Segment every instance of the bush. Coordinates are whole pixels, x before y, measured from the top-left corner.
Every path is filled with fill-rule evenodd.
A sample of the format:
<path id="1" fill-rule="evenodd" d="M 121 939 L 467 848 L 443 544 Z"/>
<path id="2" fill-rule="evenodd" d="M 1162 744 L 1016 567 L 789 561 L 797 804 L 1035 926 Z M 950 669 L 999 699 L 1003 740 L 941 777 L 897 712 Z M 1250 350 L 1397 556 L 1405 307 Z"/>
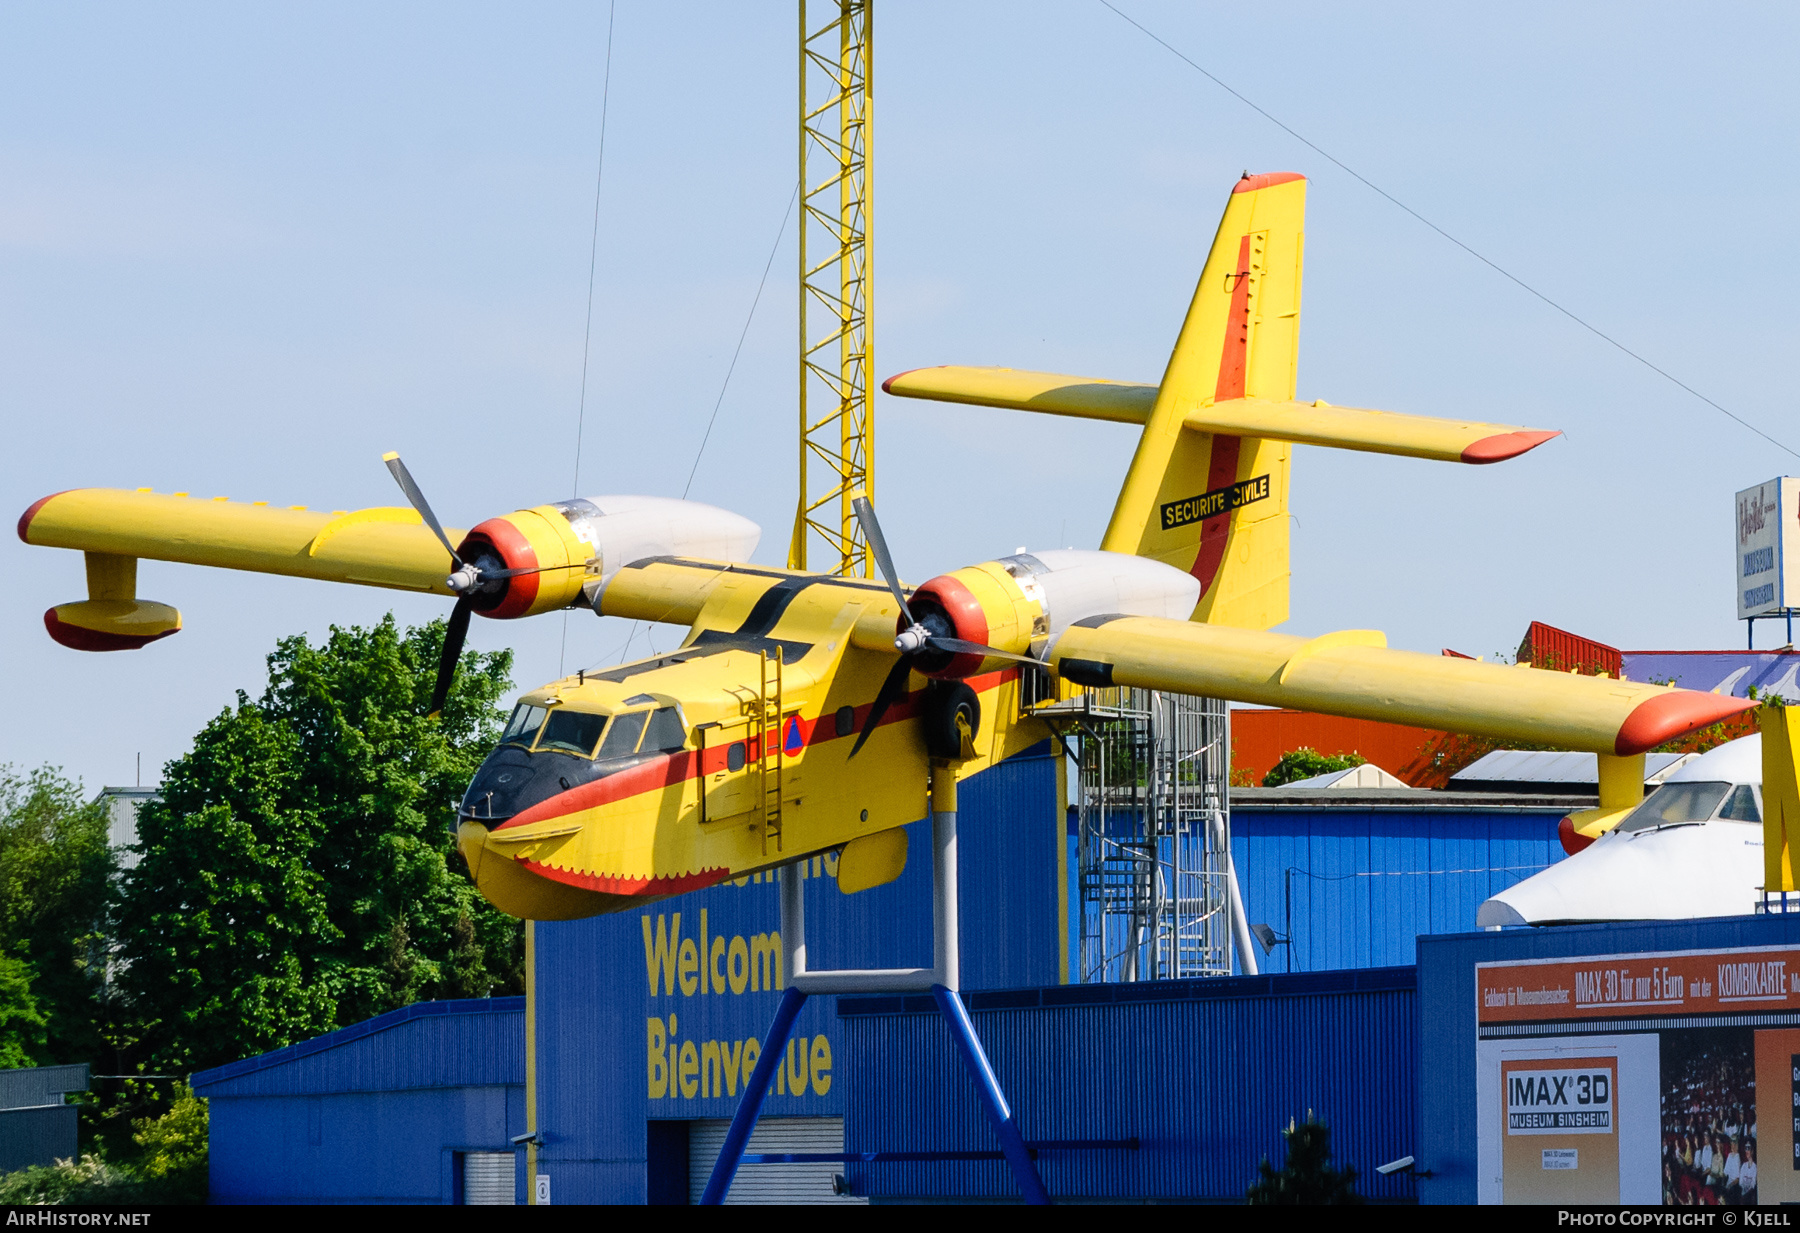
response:
<path id="1" fill-rule="evenodd" d="M 1263 780 L 1263 787 L 1276 787 L 1313 776 L 1346 769 L 1364 764 L 1366 760 L 1358 754 L 1323 755 L 1310 748 L 1304 747 L 1285 754 Z"/>
<path id="2" fill-rule="evenodd" d="M 133 1204 L 150 1202 L 140 1181 L 127 1170 L 106 1161 L 96 1154 L 85 1154 L 77 1160 L 63 1159 L 50 1166 L 38 1166 L 0 1176 L 0 1204 L 52 1205 L 57 1204 Z"/>
<path id="3" fill-rule="evenodd" d="M 134 1123 L 134 1140 L 144 1151 L 139 1171 L 145 1179 L 198 1184 L 200 1195 L 205 1196 L 208 1156 L 208 1107 L 204 1100 L 195 1096 L 186 1084 L 177 1087 L 174 1101 L 169 1111 L 157 1119 L 140 1119 Z"/>
<path id="4" fill-rule="evenodd" d="M 205 1204 L 208 1190 L 208 1114 L 206 1102 L 182 1084 L 169 1111 L 160 1117 L 137 1119 L 133 1138 L 144 1154 L 136 1168 L 109 1161 L 96 1153 L 0 1175 L 0 1205 L 104 1205 Z"/>

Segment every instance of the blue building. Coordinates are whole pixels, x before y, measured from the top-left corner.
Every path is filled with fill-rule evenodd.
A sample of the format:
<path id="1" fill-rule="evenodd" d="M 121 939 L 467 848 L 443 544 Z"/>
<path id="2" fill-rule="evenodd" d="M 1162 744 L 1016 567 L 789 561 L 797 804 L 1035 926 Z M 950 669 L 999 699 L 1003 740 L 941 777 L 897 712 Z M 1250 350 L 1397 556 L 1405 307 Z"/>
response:
<path id="1" fill-rule="evenodd" d="M 1056 1197 L 1240 1199 L 1262 1157 L 1281 1159 L 1280 1128 L 1314 1110 L 1332 1125 L 1339 1157 L 1364 1172 L 1363 1193 L 1396 1202 L 1413 1197 L 1412 1178 L 1376 1178 L 1373 1166 L 1418 1150 L 1415 934 L 1471 927 L 1479 901 L 1560 855 L 1554 832 L 1566 802 L 1435 793 L 1253 792 L 1233 801 L 1234 857 L 1251 917 L 1294 939 L 1265 966 L 1295 974 L 1118 986 L 1068 985 L 1071 889 L 1062 758 L 1045 745 L 966 782 L 961 791 L 962 972 L 969 1011 L 1030 1142 L 1085 1140 L 1106 1145 L 1043 1151 L 1039 1167 Z M 530 999 L 417 1005 L 296 1047 L 196 1076 L 197 1090 L 214 1101 L 213 1193 L 222 1200 L 460 1202 L 494 1198 L 503 1161 L 512 1196 L 552 1202 L 687 1202 L 699 1195 L 784 987 L 775 878 L 751 877 L 618 915 L 529 927 Z M 778 1070 L 752 1152 L 984 1151 L 995 1147 L 943 1024 L 919 998 L 815 997 L 805 1006 Z M 838 893 L 827 857 L 805 867 L 809 952 L 819 968 L 930 965 L 930 861 L 914 858 L 898 882 L 850 897 Z M 911 1164 L 750 1164 L 739 1173 L 732 1197 L 861 1203 L 914 1198 L 1003 1198 L 1016 1193 L 999 1163 L 966 1161 Z M 915 824 L 911 851 L 930 852 L 927 823 Z"/>
<path id="2" fill-rule="evenodd" d="M 490 1201 L 523 1202 L 523 1172 L 517 1168 L 513 1137 L 525 1132 L 525 998 L 421 1002 L 306 1042 L 193 1075 L 194 1090 L 209 1101 L 211 1199 L 226 1203 L 456 1203 L 475 1192 Z"/>

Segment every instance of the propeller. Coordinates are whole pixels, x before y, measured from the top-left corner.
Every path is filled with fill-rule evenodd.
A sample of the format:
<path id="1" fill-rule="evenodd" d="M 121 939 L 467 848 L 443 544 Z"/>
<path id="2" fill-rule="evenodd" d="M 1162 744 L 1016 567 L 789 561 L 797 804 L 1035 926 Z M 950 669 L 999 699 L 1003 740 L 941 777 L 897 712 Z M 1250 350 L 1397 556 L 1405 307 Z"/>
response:
<path id="1" fill-rule="evenodd" d="M 446 579 L 446 586 L 459 597 L 449 619 L 428 714 L 428 718 L 438 718 L 445 703 L 463 647 L 477 594 L 496 592 L 505 580 L 516 576 L 578 566 L 554 566 L 527 568 L 507 568 L 493 563 L 494 557 L 486 555 L 473 561 L 465 561 L 452 544 L 426 499 L 396 451 L 383 455 L 384 461 L 410 503 L 446 549 L 455 568 Z"/>
<path id="2" fill-rule="evenodd" d="M 856 756 L 890 707 L 904 696 L 915 657 L 924 654 L 972 654 L 1015 661 L 1041 669 L 1047 667 L 1042 660 L 955 637 L 948 631 L 953 628 L 942 614 L 929 611 L 922 619 L 914 614 L 898 581 L 897 573 L 871 502 L 864 495 L 852 499 L 853 510 L 881 574 L 905 618 L 906 626 L 897 636 L 894 644 L 901 657 L 885 678 L 849 756 Z"/>

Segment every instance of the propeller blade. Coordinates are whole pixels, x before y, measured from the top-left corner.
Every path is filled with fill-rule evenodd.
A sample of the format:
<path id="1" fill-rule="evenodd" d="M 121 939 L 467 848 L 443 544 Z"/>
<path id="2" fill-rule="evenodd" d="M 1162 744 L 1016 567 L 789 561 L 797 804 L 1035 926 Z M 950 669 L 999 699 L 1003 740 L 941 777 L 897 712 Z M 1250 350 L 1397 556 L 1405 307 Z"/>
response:
<path id="1" fill-rule="evenodd" d="M 853 510 L 862 529 L 881 573 L 907 621 L 909 626 L 916 624 L 901 588 L 884 538 L 871 503 L 865 496 L 858 496 L 852 500 Z"/>
<path id="2" fill-rule="evenodd" d="M 1011 653 L 986 645 L 951 637 L 933 635 L 929 637 L 927 645 L 931 648 L 960 653 L 976 654 L 1020 662 L 1042 669 L 1048 669 L 1048 665 L 1042 660 L 1026 655 Z"/>
<path id="3" fill-rule="evenodd" d="M 384 461 L 412 505 L 447 550 L 453 562 L 460 568 L 464 564 L 397 452 L 389 452 L 383 456 Z"/>
<path id="4" fill-rule="evenodd" d="M 869 738 L 888 709 L 905 694 L 911 667 L 907 657 L 902 656 L 884 680 L 872 705 L 862 730 L 848 757 L 853 759 Z"/>
<path id="5" fill-rule="evenodd" d="M 466 637 L 473 608 L 472 596 L 464 596 L 457 601 L 448 620 L 444 643 L 440 658 L 437 676 L 427 718 L 439 718 L 451 687 Z"/>

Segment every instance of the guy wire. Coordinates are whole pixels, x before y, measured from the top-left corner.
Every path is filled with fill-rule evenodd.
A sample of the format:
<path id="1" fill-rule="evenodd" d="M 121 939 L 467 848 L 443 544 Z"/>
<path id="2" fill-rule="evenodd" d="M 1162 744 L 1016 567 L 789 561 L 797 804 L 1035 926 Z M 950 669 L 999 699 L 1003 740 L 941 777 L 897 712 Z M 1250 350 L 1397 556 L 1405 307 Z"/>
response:
<path id="1" fill-rule="evenodd" d="M 1548 306 L 1622 353 L 1790 455 L 1800 459 L 1800 453 L 1686 383 L 1540 291 L 1430 220 L 1285 123 L 1107 0 L 1098 0 L 1102 5 L 1238 100 L 1369 189 Z"/>
<path id="2" fill-rule="evenodd" d="M 603 80 L 603 89 L 595 190 L 590 242 L 590 265 L 587 292 L 577 430 L 571 498 L 580 497 L 580 473 L 585 417 L 585 403 L 591 347 L 591 329 L 597 261 L 597 245 L 608 109 L 610 93 L 610 69 L 612 53 L 616 0 L 610 1 Z M 569 615 L 565 609 L 559 653 L 559 678 L 564 672 Z"/>

